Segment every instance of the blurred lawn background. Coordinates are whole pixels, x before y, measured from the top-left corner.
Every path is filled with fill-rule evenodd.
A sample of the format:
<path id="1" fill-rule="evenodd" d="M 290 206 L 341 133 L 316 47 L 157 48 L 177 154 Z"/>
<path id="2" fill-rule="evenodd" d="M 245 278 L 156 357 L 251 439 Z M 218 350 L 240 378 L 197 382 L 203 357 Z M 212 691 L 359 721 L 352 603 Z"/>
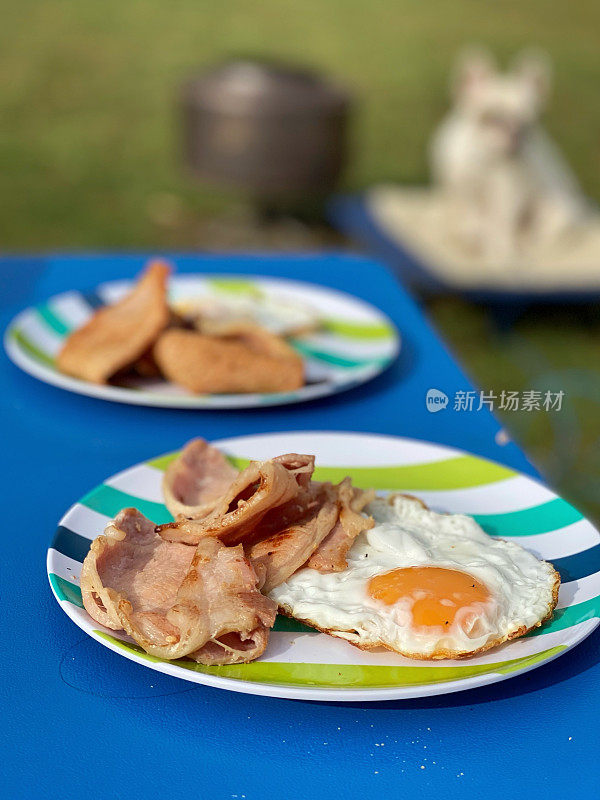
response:
<path id="1" fill-rule="evenodd" d="M 354 91 L 358 101 L 352 128 L 352 157 L 343 188 L 355 190 L 381 180 L 416 182 L 427 180 L 426 143 L 447 105 L 447 72 L 460 46 L 473 42 L 487 44 L 504 64 L 519 48 L 534 44 L 547 50 L 555 65 L 555 88 L 545 122 L 593 199 L 600 201 L 600 6 L 597 0 L 427 0 L 226 0 L 220 3 L 201 0 L 20 0 L 19 4 L 2 0 L 0 35 L 0 197 L 0 249 L 9 250 L 132 248 L 189 248 L 215 246 L 215 230 L 210 224 L 244 207 L 239 198 L 195 185 L 180 165 L 175 93 L 183 76 L 233 54 L 279 57 L 313 66 L 340 79 Z M 566 396 L 561 413 L 511 412 L 503 416 L 507 431 L 523 445 L 539 468 L 575 503 L 600 518 L 600 315 L 597 308 L 555 308 L 529 312 L 507 332 L 499 331 L 489 310 L 449 298 L 430 301 L 428 311 L 476 383 L 487 390 L 562 389 Z M 238 244 L 226 224 L 217 227 L 216 245 L 225 248 Z"/>

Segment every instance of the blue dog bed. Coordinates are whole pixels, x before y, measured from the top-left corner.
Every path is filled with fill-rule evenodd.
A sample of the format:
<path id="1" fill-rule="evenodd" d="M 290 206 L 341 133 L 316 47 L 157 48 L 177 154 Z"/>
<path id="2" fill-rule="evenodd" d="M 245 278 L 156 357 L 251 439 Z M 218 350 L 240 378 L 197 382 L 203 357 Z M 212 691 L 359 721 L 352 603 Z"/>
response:
<path id="1" fill-rule="evenodd" d="M 366 194 L 334 196 L 328 203 L 327 212 L 330 223 L 350 238 L 360 242 L 366 249 L 386 262 L 393 268 L 405 284 L 426 295 L 458 294 L 472 301 L 501 306 L 525 306 L 538 303 L 587 303 L 600 301 L 600 288 L 548 288 L 525 289 L 519 287 L 512 290 L 504 287 L 496 289 L 487 286 L 466 288 L 462 285 L 446 281 L 408 248 L 389 236 L 372 212 Z"/>

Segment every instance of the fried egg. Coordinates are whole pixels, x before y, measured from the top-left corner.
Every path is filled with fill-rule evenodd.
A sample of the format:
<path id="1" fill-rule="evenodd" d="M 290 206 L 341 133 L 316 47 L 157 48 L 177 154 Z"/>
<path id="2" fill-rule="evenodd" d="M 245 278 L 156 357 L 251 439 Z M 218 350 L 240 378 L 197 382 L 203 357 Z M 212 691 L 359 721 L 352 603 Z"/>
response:
<path id="1" fill-rule="evenodd" d="M 193 319 L 198 316 L 206 322 L 222 325 L 249 322 L 260 326 L 277 335 L 284 337 L 316 329 L 322 322 L 317 310 L 304 303 L 285 297 L 263 295 L 258 290 L 256 294 L 209 295 L 186 300 L 175 305 L 176 310 L 185 316 Z"/>
<path id="2" fill-rule="evenodd" d="M 382 646 L 412 658 L 425 659 L 456 658 L 481 652 L 510 639 L 520 636 L 550 618 L 557 601 L 560 578 L 551 564 L 540 560 L 514 542 L 492 538 L 469 516 L 437 513 L 428 509 L 417 499 L 396 494 L 388 499 L 377 499 L 365 510 L 375 518 L 375 526 L 357 537 L 347 556 L 348 568 L 341 572 L 325 574 L 303 567 L 269 594 L 285 613 L 364 649 Z"/>

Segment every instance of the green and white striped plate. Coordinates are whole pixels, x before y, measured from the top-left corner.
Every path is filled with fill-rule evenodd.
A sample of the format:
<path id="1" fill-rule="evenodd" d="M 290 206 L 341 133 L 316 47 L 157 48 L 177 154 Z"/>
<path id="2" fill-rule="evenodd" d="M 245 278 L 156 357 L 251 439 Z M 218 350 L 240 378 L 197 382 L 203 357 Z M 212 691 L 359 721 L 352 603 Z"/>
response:
<path id="1" fill-rule="evenodd" d="M 125 657 L 156 670 L 194 682 L 242 692 L 281 697 L 320 700 L 377 700 L 426 696 L 467 689 L 503 680 L 548 662 L 572 648 L 590 634 L 600 622 L 600 536 L 593 526 L 574 508 L 539 482 L 494 463 L 447 447 L 402 438 L 349 433 L 304 433 L 263 434 L 226 440 L 217 443 L 240 467 L 248 458 L 263 459 L 289 451 L 315 453 L 317 460 L 316 478 L 337 481 L 350 474 L 356 486 L 413 492 L 436 510 L 469 513 L 493 536 L 512 538 L 538 556 L 553 562 L 563 578 L 555 618 L 532 634 L 465 661 L 416 662 L 385 650 L 364 652 L 343 641 L 317 632 L 290 619 L 278 617 L 265 656 L 251 664 L 207 667 L 185 659 L 168 663 L 145 654 L 123 633 L 100 628 L 83 610 L 78 582 L 81 565 L 91 541 L 121 508 L 133 505 L 158 524 L 172 519 L 162 502 L 161 485 L 162 473 L 175 454 L 159 457 L 115 475 L 87 494 L 64 515 L 48 553 L 47 564 L 51 587 L 62 608 L 77 625 L 96 640 Z"/>
<path id="2" fill-rule="evenodd" d="M 125 386 L 97 385 L 64 375 L 56 369 L 55 358 L 68 334 L 84 323 L 99 306 L 118 300 L 131 286 L 130 280 L 101 284 L 94 292 L 83 293 L 74 291 L 55 296 L 43 304 L 23 310 L 11 323 L 5 335 L 5 348 L 10 358 L 26 372 L 43 381 L 78 393 L 114 401 L 142 405 L 191 408 L 236 408 L 283 404 L 307 400 L 339 392 L 368 381 L 386 369 L 398 355 L 400 344 L 399 335 L 389 318 L 372 305 L 345 293 L 307 283 L 281 279 L 221 276 L 181 275 L 170 279 L 171 302 L 178 303 L 209 295 L 244 294 L 300 304 L 314 311 L 323 324 L 318 331 L 293 338 L 290 342 L 305 360 L 307 383 L 300 390 L 282 393 L 257 394 L 193 395 L 180 388 L 159 380 L 140 379 Z"/>

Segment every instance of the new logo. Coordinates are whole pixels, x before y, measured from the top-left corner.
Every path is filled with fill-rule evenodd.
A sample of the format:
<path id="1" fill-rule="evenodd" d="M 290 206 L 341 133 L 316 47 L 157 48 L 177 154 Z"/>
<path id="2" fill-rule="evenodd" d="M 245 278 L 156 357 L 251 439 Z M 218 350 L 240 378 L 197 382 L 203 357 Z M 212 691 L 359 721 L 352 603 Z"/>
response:
<path id="1" fill-rule="evenodd" d="M 426 394 L 426 405 L 428 412 L 435 413 L 445 408 L 448 404 L 449 398 L 445 393 L 435 388 L 430 388 Z"/>

